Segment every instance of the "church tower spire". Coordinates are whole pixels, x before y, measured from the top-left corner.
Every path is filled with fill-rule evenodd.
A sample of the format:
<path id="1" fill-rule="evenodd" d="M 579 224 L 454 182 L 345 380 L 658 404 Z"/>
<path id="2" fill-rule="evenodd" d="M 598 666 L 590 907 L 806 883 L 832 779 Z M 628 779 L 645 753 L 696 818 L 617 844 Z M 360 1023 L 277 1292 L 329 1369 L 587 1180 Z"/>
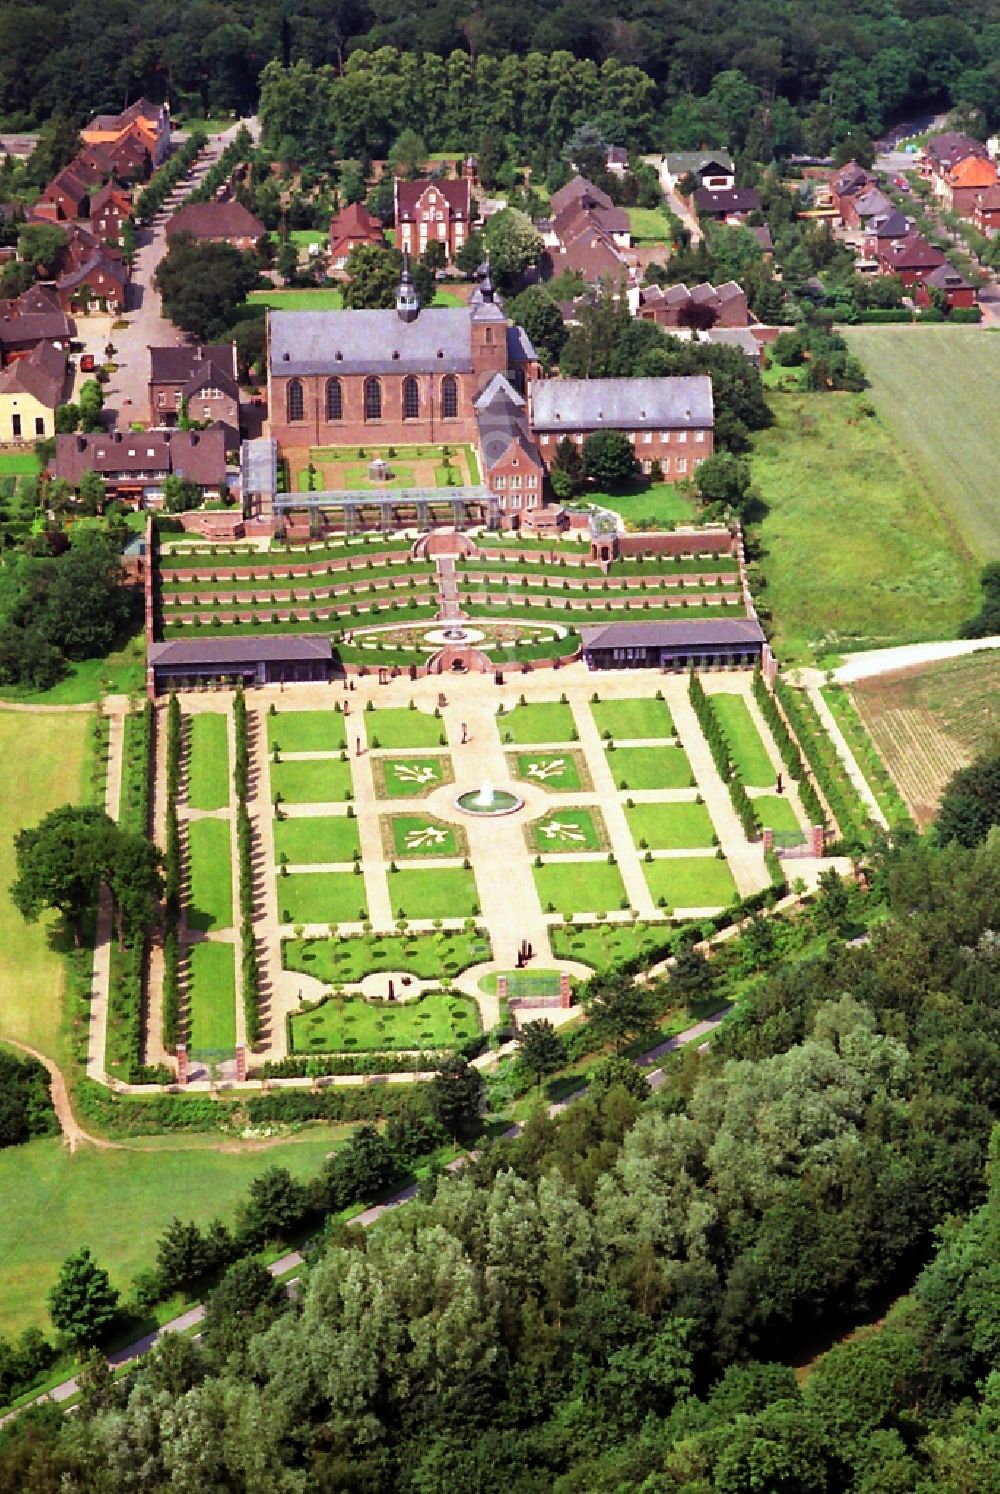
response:
<path id="1" fill-rule="evenodd" d="M 403 322 L 409 323 L 417 318 L 420 308 L 419 297 L 413 281 L 408 250 L 403 251 L 403 264 L 397 293 L 396 304 L 397 314 Z"/>

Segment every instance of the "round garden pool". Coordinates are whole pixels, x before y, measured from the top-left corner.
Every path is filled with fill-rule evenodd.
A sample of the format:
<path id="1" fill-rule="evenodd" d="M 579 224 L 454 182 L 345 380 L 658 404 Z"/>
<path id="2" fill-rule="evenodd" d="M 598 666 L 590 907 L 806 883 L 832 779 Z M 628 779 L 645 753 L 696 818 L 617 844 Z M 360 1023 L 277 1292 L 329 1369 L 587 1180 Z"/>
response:
<path id="1" fill-rule="evenodd" d="M 509 790 L 493 788 L 489 783 L 480 788 L 467 790 L 457 796 L 455 802 L 456 807 L 464 813 L 479 817 L 501 816 L 513 813 L 523 807 L 524 799 Z"/>

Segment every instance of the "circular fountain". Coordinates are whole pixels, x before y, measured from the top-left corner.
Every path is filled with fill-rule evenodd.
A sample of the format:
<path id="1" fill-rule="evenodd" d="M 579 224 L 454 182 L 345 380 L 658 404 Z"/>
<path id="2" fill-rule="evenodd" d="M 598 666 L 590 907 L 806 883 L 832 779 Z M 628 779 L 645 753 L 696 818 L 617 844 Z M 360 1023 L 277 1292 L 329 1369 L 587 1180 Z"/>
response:
<path id="1" fill-rule="evenodd" d="M 468 790 L 458 795 L 455 801 L 456 807 L 464 813 L 478 817 L 493 817 L 511 814 L 523 807 L 524 799 L 509 790 L 498 789 L 487 780 L 479 789 Z"/>

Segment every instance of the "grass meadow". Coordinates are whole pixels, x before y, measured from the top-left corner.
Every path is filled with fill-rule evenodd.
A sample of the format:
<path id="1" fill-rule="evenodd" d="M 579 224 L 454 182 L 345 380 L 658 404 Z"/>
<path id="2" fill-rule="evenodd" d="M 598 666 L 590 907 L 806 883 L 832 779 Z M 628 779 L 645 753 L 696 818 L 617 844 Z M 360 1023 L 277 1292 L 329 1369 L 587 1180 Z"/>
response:
<path id="1" fill-rule="evenodd" d="M 990 476 L 1000 470 L 1000 336 L 975 326 L 940 326 L 919 327 L 858 327 L 844 329 L 851 348 L 863 362 L 871 384 L 868 395 L 888 430 L 901 442 L 924 475 L 932 502 L 947 526 L 954 526 L 971 553 L 982 561 L 1000 559 L 1000 494 Z"/>
<path id="2" fill-rule="evenodd" d="M 767 582 L 759 600 L 771 613 L 775 652 L 784 662 L 799 663 L 846 651 L 950 637 L 978 605 L 978 564 L 960 535 L 938 482 L 883 418 L 864 413 L 871 405 L 867 394 L 775 394 L 771 399 L 776 425 L 754 436 L 753 477 L 768 511 L 754 531 L 761 547 L 760 567 Z"/>

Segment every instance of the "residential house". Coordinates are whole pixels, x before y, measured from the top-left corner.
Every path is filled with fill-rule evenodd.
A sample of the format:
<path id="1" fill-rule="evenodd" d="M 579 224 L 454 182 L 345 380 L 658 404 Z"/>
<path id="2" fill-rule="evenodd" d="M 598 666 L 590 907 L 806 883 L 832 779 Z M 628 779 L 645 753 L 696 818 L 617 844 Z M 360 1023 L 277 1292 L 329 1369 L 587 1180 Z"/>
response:
<path id="1" fill-rule="evenodd" d="M 484 471 L 484 482 L 497 501 L 502 514 L 511 521 L 512 527 L 519 527 L 522 514 L 542 508 L 544 501 L 545 466 L 532 433 L 525 399 L 502 374 L 497 373 L 475 401 L 479 451 Z"/>
<path id="2" fill-rule="evenodd" d="M 974 225 L 979 232 L 987 236 L 993 236 L 1000 227 L 1000 186 L 993 186 L 978 194 L 973 210 L 972 217 Z"/>
<path id="3" fill-rule="evenodd" d="M 63 402 L 66 385 L 67 358 L 65 351 L 46 341 L 39 341 L 26 356 L 9 363 L 0 373 L 0 442 L 27 442 L 55 435 L 55 409 Z"/>
<path id="4" fill-rule="evenodd" d="M 168 220 L 165 231 L 168 243 L 183 233 L 200 242 L 225 242 L 241 250 L 252 249 L 266 232 L 263 222 L 236 200 L 214 201 L 190 203 L 183 206 Z"/>
<path id="5" fill-rule="evenodd" d="M 56 281 L 56 290 L 60 305 L 66 312 L 85 312 L 92 309 L 115 312 L 126 309 L 128 274 L 121 257 L 108 250 L 99 247 L 96 252 L 79 267 L 61 274 Z"/>
<path id="6" fill-rule="evenodd" d="M 631 243 L 630 219 L 626 210 L 614 206 L 606 207 L 592 202 L 586 197 L 581 197 L 563 207 L 561 211 L 549 219 L 543 231 L 543 238 L 547 244 L 563 244 L 580 232 L 593 228 L 598 229 L 621 248 L 628 248 Z"/>
<path id="7" fill-rule="evenodd" d="M 639 258 L 631 251 L 630 221 L 627 212 L 614 206 L 609 196 L 585 178 L 577 176 L 554 194 L 550 202 L 551 217 L 540 226 L 546 248 L 545 271 L 557 275 L 567 270 L 580 273 L 591 285 L 607 279 L 616 282 L 633 278 Z"/>
<path id="8" fill-rule="evenodd" d="M 67 350 L 76 330 L 72 320 L 63 310 L 53 289 L 36 283 L 15 300 L 0 301 L 0 361 L 4 366 L 20 359 L 26 358 L 37 345 L 46 343 L 63 352 Z"/>
<path id="9" fill-rule="evenodd" d="M 234 344 L 203 345 L 150 347 L 149 416 L 150 425 L 170 428 L 176 426 L 185 412 L 189 420 L 219 425 L 225 430 L 228 451 L 239 445 L 240 407 L 236 350 Z"/>
<path id="10" fill-rule="evenodd" d="M 931 292 L 936 290 L 942 293 L 949 309 L 970 309 L 976 305 L 977 297 L 975 289 L 956 268 L 946 261 L 926 275 L 917 286 L 914 297 L 916 304 L 922 308 L 929 308 L 935 304 Z"/>
<path id="11" fill-rule="evenodd" d="M 877 186 L 874 176 L 855 161 L 849 161 L 830 177 L 830 193 L 831 201 L 839 214 L 843 224 L 847 222 L 846 209 L 855 198 Z"/>
<path id="12" fill-rule="evenodd" d="M 169 152 L 171 129 L 168 105 L 155 104 L 143 97 L 116 115 L 100 114 L 91 119 L 81 132 L 85 145 L 98 146 L 102 145 L 112 149 L 124 139 L 131 137 L 148 153 L 154 166 L 161 165 Z"/>
<path id="13" fill-rule="evenodd" d="M 344 274 L 351 250 L 360 245 L 384 247 L 386 243 L 382 222 L 361 203 L 352 203 L 336 214 L 331 220 L 329 231 L 330 268 L 333 273 Z"/>
<path id="14" fill-rule="evenodd" d="M 558 218 L 570 208 L 580 208 L 587 211 L 597 208 L 612 209 L 614 204 L 610 196 L 583 176 L 578 175 L 573 177 L 562 187 L 551 194 L 549 205 L 551 219 Z"/>
<path id="15" fill-rule="evenodd" d="M 659 462 L 665 480 L 674 481 L 691 476 L 701 461 L 713 453 L 714 415 L 711 378 L 701 375 L 685 377 L 598 379 L 556 379 L 533 382 L 530 387 L 530 424 L 546 467 L 551 467 L 559 441 L 567 436 L 581 447 L 586 437 L 596 431 L 613 430 L 625 433 L 632 442 L 640 468 L 648 474 L 654 460 Z"/>
<path id="16" fill-rule="evenodd" d="M 747 225 L 749 231 L 756 239 L 761 248 L 762 254 L 765 260 L 773 260 L 774 254 L 774 246 L 770 226 L 765 225 Z"/>
<path id="17" fill-rule="evenodd" d="M 920 175 L 929 182 L 934 195 L 940 197 L 945 195 L 947 174 L 960 162 L 970 156 L 977 156 L 984 159 L 988 159 L 988 151 L 985 145 L 960 132 L 947 131 L 929 138 L 919 156 L 917 165 Z"/>
<path id="18" fill-rule="evenodd" d="M 629 163 L 628 150 L 622 145 L 610 145 L 607 152 L 606 163 L 606 170 L 620 179 L 627 175 Z"/>
<path id="19" fill-rule="evenodd" d="M 984 192 L 998 185 L 999 180 L 994 162 L 976 155 L 969 155 L 947 170 L 943 175 L 941 199 L 946 209 L 962 217 L 969 217 L 973 215 L 977 199 Z"/>
<path id="20" fill-rule="evenodd" d="M 656 286 L 643 287 L 638 293 L 635 315 L 641 319 L 653 321 L 664 327 L 685 327 L 706 330 L 713 327 L 726 328 L 746 328 L 750 319 L 745 291 L 735 282 L 727 282 L 717 288 L 706 282 L 689 289 L 683 284 L 663 288 Z"/>
<path id="21" fill-rule="evenodd" d="M 452 262 L 471 231 L 473 208 L 470 180 L 464 176 L 458 180 L 441 180 L 408 182 L 395 178 L 394 191 L 396 234 L 396 247 L 413 255 L 422 257 L 429 243 L 437 240 L 444 246 L 447 262 Z"/>
<path id="22" fill-rule="evenodd" d="M 214 496 L 226 482 L 226 438 L 221 427 L 203 431 L 155 430 L 127 432 L 57 435 L 55 455 L 48 468 L 52 477 L 65 480 L 77 489 L 84 473 L 92 470 L 102 477 L 110 497 L 156 508 L 162 501 L 162 482 L 167 475 L 175 474 L 196 482 L 207 496 Z"/>
<path id="23" fill-rule="evenodd" d="M 60 223 L 67 220 L 85 219 L 89 216 L 91 183 L 78 176 L 71 166 L 67 166 L 47 184 L 32 208 L 31 216 L 39 220 Z"/>
<path id="24" fill-rule="evenodd" d="M 750 214 L 761 210 L 761 200 L 757 189 L 732 187 L 720 190 L 704 187 L 696 190 L 693 196 L 693 207 L 697 216 L 704 216 L 729 225 L 742 225 Z"/>
<path id="25" fill-rule="evenodd" d="M 914 232 L 914 221 L 900 211 L 893 209 L 888 212 L 875 215 L 865 223 L 862 251 L 865 260 L 874 263 L 878 261 L 880 249 L 895 240 L 904 239 Z"/>
<path id="26" fill-rule="evenodd" d="M 903 239 L 893 240 L 880 247 L 878 254 L 878 273 L 898 275 L 907 288 L 913 287 L 945 263 L 945 256 L 920 235 L 915 233 Z"/>
<path id="27" fill-rule="evenodd" d="M 141 139 L 133 134 L 128 134 L 106 148 L 112 163 L 112 173 L 119 182 L 129 184 L 148 180 L 154 170 L 154 163 L 150 152 Z"/>
<path id="28" fill-rule="evenodd" d="M 676 192 L 680 182 L 689 176 L 693 178 L 697 187 L 716 192 L 732 189 L 735 185 L 735 171 L 733 159 L 728 150 L 708 150 L 701 151 L 669 152 L 662 159 L 660 167 L 660 181 L 667 192 Z"/>
<path id="29" fill-rule="evenodd" d="M 125 223 L 132 220 L 132 194 L 110 182 L 97 191 L 90 200 L 90 229 L 96 239 L 116 244 L 121 241 Z"/>
<path id="30" fill-rule="evenodd" d="M 889 214 L 893 209 L 893 204 L 878 187 L 871 187 L 853 195 L 846 195 L 840 199 L 840 215 L 845 228 L 863 232 L 867 224 L 871 219 Z"/>

